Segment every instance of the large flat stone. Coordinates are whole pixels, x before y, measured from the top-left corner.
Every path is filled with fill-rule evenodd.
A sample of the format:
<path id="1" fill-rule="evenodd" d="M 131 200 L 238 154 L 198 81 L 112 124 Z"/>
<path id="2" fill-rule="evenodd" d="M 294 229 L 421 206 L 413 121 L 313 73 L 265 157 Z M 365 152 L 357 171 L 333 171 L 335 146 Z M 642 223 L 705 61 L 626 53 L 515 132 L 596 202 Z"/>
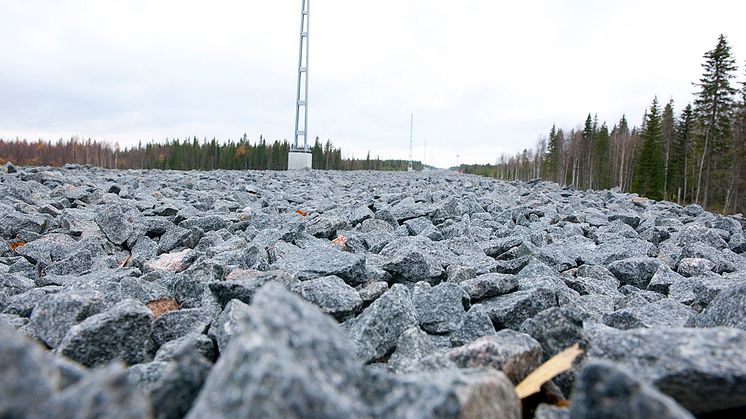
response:
<path id="1" fill-rule="evenodd" d="M 746 350 L 746 330 L 719 327 L 710 329 L 668 328 L 635 329 L 624 331 L 609 329 L 595 331 L 591 337 L 592 343 L 587 355 L 591 359 L 603 359 L 618 362 L 629 368 L 634 374 L 651 383 L 660 391 L 672 397 L 680 404 L 695 414 L 746 406 Z"/>

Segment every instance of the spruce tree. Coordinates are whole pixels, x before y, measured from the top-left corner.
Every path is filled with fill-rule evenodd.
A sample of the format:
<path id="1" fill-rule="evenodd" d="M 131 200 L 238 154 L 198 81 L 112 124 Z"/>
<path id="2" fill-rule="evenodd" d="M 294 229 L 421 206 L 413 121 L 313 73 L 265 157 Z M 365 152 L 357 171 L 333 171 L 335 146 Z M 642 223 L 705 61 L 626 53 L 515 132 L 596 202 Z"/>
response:
<path id="1" fill-rule="evenodd" d="M 318 137 L 316 137 L 314 143 L 313 147 L 311 148 L 312 156 L 312 167 L 315 169 L 320 169 L 324 168 L 324 158 L 322 146 L 320 141 Z"/>
<path id="2" fill-rule="evenodd" d="M 663 138 L 661 127 L 661 116 L 657 98 L 655 97 L 645 119 L 645 129 L 642 134 L 642 139 L 643 143 L 641 153 L 638 159 L 632 182 L 632 191 L 649 198 L 659 200 L 663 198 L 663 186 L 664 182 L 662 149 L 661 145 Z"/>
<path id="3" fill-rule="evenodd" d="M 664 163 L 664 199 L 669 199 L 669 186 L 671 175 L 671 165 L 670 165 L 672 150 L 674 139 L 674 130 L 675 120 L 674 114 L 673 99 L 671 99 L 664 108 L 662 116 L 661 128 L 663 139 Z"/>
<path id="4" fill-rule="evenodd" d="M 557 166 L 556 171 L 556 181 L 564 186 L 566 184 L 566 180 L 564 179 L 565 169 L 564 164 L 567 159 L 566 152 L 566 145 L 564 132 L 561 128 L 557 130 L 555 140 L 557 148 L 556 155 L 556 162 Z"/>
<path id="5" fill-rule="evenodd" d="M 581 165 L 579 167 L 579 173 L 587 174 L 588 178 L 578 182 L 581 188 L 585 186 L 590 187 L 593 180 L 593 173 L 592 169 L 593 161 L 593 143 L 596 125 L 589 112 L 586 119 L 582 135 L 582 141 L 581 154 L 583 157 L 581 161 Z"/>
<path id="6" fill-rule="evenodd" d="M 558 173 L 561 148 L 561 143 L 558 142 L 559 138 L 556 125 L 553 125 L 550 131 L 546 155 L 544 161 L 544 178 L 554 181 L 559 181 Z"/>
<path id="7" fill-rule="evenodd" d="M 704 54 L 705 61 L 703 65 L 704 72 L 699 82 L 694 85 L 699 87 L 694 104 L 698 125 L 698 150 L 700 154 L 695 202 L 702 202 L 706 207 L 710 197 L 717 199 L 717 191 L 708 190 L 709 185 L 716 189 L 715 184 L 722 182 L 720 170 L 723 164 L 723 158 L 727 158 L 731 132 L 731 121 L 730 116 L 733 106 L 733 97 L 736 91 L 731 85 L 736 65 L 726 38 L 721 33 L 716 48 Z M 714 174 L 717 179 L 709 179 Z M 703 174 L 705 182 L 703 191 Z"/>
<path id="8" fill-rule="evenodd" d="M 593 159 L 595 167 L 594 171 L 596 178 L 595 183 L 596 189 L 606 189 L 610 187 L 611 167 L 609 163 L 610 155 L 610 136 L 608 128 L 604 122 L 599 129 L 597 129 L 594 135 Z"/>

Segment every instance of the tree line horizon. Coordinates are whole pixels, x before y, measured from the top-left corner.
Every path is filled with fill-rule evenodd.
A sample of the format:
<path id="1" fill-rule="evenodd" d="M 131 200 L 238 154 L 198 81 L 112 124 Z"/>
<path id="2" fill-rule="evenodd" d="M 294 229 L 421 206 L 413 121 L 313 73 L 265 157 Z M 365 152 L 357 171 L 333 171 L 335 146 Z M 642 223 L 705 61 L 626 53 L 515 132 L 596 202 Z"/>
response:
<path id="1" fill-rule="evenodd" d="M 662 106 L 656 96 L 645 110 L 641 127 L 631 127 L 625 114 L 610 128 L 589 113 L 581 127 L 567 130 L 553 125 L 546 137 L 540 138 L 534 149 L 526 149 L 511 156 L 503 153 L 494 164 L 460 165 L 459 169 L 467 173 L 483 175 L 503 180 L 519 180 L 544 179 L 575 188 L 600 190 L 616 188 L 656 200 L 668 200 L 682 205 L 697 203 L 710 210 L 725 213 L 743 213 L 746 208 L 746 163 L 746 77 L 740 90 L 733 87 L 737 66 L 726 37 L 721 34 L 714 49 L 705 52 L 701 79 L 691 84 L 696 88 L 694 101 L 677 112 L 673 98 Z"/>
<path id="2" fill-rule="evenodd" d="M 0 137 L 0 164 L 10 161 L 21 166 L 62 166 L 69 163 L 94 166 L 113 169 L 168 170 L 287 170 L 288 156 L 291 146 L 287 140 L 269 142 L 261 136 L 253 143 L 245 133 L 238 141 L 220 141 L 215 138 L 199 140 L 196 136 L 183 141 L 177 138 L 160 142 L 154 141 L 120 149 L 117 142 L 113 145 L 107 141 L 83 140 L 75 136 L 67 140 L 59 139 L 55 142 L 40 140 L 30 142 L 25 139 L 4 140 Z M 323 143 L 317 137 L 309 150 L 312 155 L 312 168 L 322 170 L 365 170 L 402 171 L 408 168 L 409 160 L 372 158 L 369 151 L 365 159 L 342 158 L 342 149 L 334 146 L 330 139 Z M 413 161 L 414 170 L 422 170 L 425 166 L 419 161 Z"/>
<path id="3" fill-rule="evenodd" d="M 725 36 L 720 34 L 716 47 L 704 54 L 703 73 L 698 82 L 692 83 L 696 89 L 694 102 L 687 104 L 677 113 L 672 98 L 662 108 L 656 96 L 645 110 L 641 127 L 630 126 L 625 114 L 610 128 L 589 112 L 582 127 L 568 130 L 553 125 L 547 137 L 540 138 L 534 149 L 526 149 L 511 156 L 503 153 L 494 164 L 461 164 L 457 169 L 466 173 L 482 175 L 504 180 L 522 180 L 543 179 L 579 189 L 619 189 L 657 200 L 668 200 L 681 204 L 697 203 L 708 209 L 726 213 L 744 212 L 746 201 L 743 196 L 746 183 L 746 81 L 740 91 L 731 85 L 738 67 Z M 122 169 L 207 170 L 287 170 L 288 140 L 268 142 L 261 136 L 253 144 L 245 134 L 237 141 L 199 138 L 175 139 L 136 145 L 120 150 L 118 144 L 75 137 L 55 141 L 0 140 L 0 164 L 10 161 L 20 165 L 59 166 L 70 163 Z M 407 171 L 408 160 L 371 158 L 369 151 L 365 159 L 342 158 L 342 151 L 329 140 L 322 144 L 318 137 L 311 148 L 313 169 L 326 170 L 370 170 Z M 422 162 L 414 161 L 414 170 L 424 170 Z"/>

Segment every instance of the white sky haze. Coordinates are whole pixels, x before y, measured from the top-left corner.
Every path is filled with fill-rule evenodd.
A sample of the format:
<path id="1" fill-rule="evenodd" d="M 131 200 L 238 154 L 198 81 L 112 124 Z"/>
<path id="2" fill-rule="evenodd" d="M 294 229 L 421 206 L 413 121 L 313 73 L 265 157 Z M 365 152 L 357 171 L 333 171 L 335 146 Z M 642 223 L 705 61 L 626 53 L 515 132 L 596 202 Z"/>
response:
<path id="1" fill-rule="evenodd" d="M 459 162 L 486 163 L 531 146 L 555 124 L 574 129 L 590 111 L 612 126 L 623 113 L 636 126 L 655 95 L 664 103 L 673 97 L 677 112 L 691 99 L 701 72 L 702 54 L 714 47 L 720 32 L 727 36 L 739 66 L 738 81 L 743 80 L 746 57 L 746 1 L 704 1 L 466 0 L 315 0 L 311 2 L 310 49 L 309 134 L 341 146 L 346 155 L 364 158 L 367 151 L 382 158 L 408 158 L 409 114 L 414 113 L 415 158 L 444 168 Z M 192 1 L 188 0 L 0 0 L 0 138 L 54 139 L 76 135 L 128 145 L 174 137 L 237 139 L 246 132 L 250 139 L 292 139 L 301 0 Z M 427 157 L 422 147 L 427 139 Z"/>

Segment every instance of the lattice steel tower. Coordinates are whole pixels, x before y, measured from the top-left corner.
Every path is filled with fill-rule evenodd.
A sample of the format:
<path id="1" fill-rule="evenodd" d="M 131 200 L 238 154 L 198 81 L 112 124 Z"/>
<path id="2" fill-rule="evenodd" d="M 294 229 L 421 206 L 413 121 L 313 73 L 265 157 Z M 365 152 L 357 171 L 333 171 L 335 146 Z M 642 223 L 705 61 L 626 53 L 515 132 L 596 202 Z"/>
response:
<path id="1" fill-rule="evenodd" d="M 309 18 L 310 0 L 302 0 L 299 55 L 296 103 L 295 131 L 294 148 L 298 151 L 300 137 L 303 137 L 303 146 L 302 150 L 308 151 L 308 139 L 307 135 L 308 131 L 308 90 L 309 36 Z"/>

